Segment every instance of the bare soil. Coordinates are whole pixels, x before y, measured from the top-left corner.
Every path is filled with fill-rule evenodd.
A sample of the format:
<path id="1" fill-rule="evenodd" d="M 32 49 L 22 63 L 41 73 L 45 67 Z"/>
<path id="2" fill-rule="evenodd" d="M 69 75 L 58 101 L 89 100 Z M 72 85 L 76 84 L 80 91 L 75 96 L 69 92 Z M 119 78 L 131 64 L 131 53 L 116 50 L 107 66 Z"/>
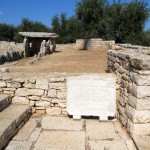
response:
<path id="1" fill-rule="evenodd" d="M 59 50 L 61 51 L 57 51 L 50 55 L 47 55 L 43 57 L 39 60 L 32 63 L 33 59 L 33 57 L 28 58 L 24 58 L 15 62 L 7 63 L 1 66 L 0 67 L 4 66 L 10 69 L 10 72 L 16 72 L 35 73 L 51 73 L 56 72 L 63 73 L 61 72 L 74 73 L 102 73 L 106 72 L 107 66 L 107 51 L 105 50 L 93 51 L 95 50 L 90 51 L 82 50 Z"/>

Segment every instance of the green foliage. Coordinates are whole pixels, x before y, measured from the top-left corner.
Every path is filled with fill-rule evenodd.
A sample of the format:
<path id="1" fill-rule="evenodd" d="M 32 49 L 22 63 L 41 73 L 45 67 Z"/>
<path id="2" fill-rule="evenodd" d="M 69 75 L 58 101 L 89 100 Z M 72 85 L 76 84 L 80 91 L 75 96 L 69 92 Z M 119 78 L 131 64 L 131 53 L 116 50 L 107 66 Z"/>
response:
<path id="1" fill-rule="evenodd" d="M 23 18 L 21 23 L 18 27 L 17 25 L 17 32 L 49 32 L 50 30 L 48 27 L 40 22 L 35 21 L 35 22 L 32 21 L 26 18 Z M 15 41 L 20 42 L 24 41 L 23 40 L 22 36 L 18 35 L 18 33 L 16 33 L 14 37 Z"/>
<path id="2" fill-rule="evenodd" d="M 9 24 L 1 23 L 0 26 L 0 41 L 13 41 L 14 39 L 14 35 L 15 35 L 17 31 L 15 27 L 14 26 Z"/>

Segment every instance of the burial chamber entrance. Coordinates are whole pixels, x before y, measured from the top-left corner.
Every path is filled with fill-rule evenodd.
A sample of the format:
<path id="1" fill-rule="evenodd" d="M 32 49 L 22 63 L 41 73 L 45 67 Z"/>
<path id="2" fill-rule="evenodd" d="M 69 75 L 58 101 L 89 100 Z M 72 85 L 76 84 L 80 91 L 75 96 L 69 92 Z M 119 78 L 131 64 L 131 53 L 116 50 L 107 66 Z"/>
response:
<path id="1" fill-rule="evenodd" d="M 23 40 L 24 46 L 24 56 L 26 57 L 30 57 L 36 55 L 44 56 L 43 55 L 54 53 L 53 52 L 55 51 L 56 45 L 55 39 L 58 37 L 58 34 L 54 33 L 37 32 L 36 32 L 19 32 L 20 35 L 24 36 L 24 42 Z"/>

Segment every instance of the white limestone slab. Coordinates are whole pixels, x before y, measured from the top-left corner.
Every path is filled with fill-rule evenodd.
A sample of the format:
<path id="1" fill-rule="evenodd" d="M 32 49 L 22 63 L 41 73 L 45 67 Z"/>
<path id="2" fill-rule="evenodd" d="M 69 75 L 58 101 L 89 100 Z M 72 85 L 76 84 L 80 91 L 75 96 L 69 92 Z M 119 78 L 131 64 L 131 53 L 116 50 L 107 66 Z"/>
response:
<path id="1" fill-rule="evenodd" d="M 69 115 L 73 115 L 74 120 L 75 119 L 80 119 L 82 115 L 83 116 L 99 116 L 101 121 L 102 120 L 108 120 L 108 116 L 112 116 L 111 117 L 115 116 L 116 104 L 116 78 L 117 77 L 112 74 L 96 74 L 92 75 L 85 75 L 70 77 L 67 78 L 67 111 Z"/>

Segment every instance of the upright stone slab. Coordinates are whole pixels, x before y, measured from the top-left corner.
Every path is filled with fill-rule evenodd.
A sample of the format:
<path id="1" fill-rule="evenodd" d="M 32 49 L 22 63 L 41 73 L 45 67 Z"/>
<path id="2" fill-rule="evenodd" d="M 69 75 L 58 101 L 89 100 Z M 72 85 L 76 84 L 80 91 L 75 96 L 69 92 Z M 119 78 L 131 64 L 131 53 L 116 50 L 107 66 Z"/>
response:
<path id="1" fill-rule="evenodd" d="M 108 116 L 114 117 L 115 116 L 116 104 L 116 86 L 115 88 L 116 82 L 116 77 L 112 74 L 94 74 L 92 75 L 85 75 L 70 77 L 67 78 L 67 111 L 69 115 L 73 115 L 74 120 L 75 119 L 80 119 L 82 115 L 83 116 L 99 116 L 101 121 L 102 120 L 108 120 Z"/>

